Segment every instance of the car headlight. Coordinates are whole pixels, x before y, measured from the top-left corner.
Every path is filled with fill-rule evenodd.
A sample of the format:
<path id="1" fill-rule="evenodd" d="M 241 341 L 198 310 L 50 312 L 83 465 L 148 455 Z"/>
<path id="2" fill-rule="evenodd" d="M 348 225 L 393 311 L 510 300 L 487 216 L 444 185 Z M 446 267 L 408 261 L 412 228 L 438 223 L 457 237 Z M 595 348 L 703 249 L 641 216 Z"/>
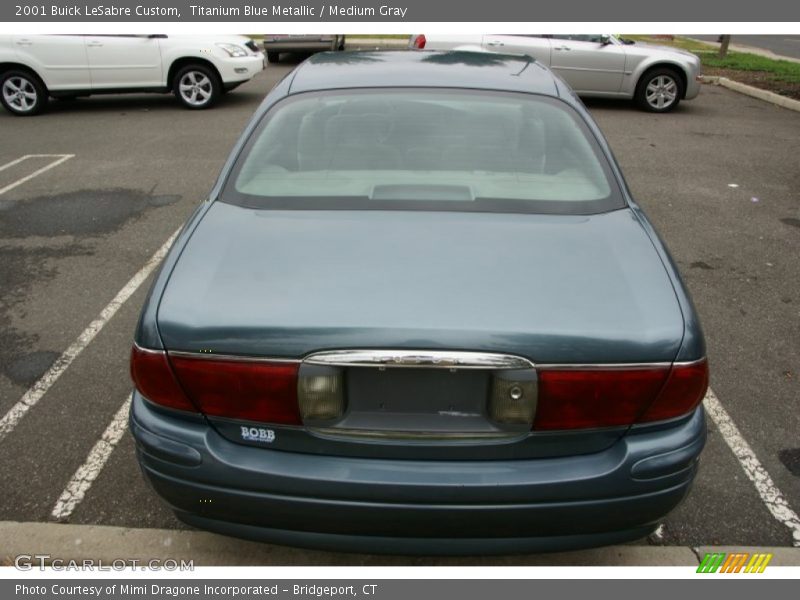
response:
<path id="1" fill-rule="evenodd" d="M 242 47 L 234 44 L 224 43 L 217 43 L 216 45 L 223 50 L 228 53 L 229 56 L 234 57 L 242 57 L 247 56 L 246 50 Z"/>

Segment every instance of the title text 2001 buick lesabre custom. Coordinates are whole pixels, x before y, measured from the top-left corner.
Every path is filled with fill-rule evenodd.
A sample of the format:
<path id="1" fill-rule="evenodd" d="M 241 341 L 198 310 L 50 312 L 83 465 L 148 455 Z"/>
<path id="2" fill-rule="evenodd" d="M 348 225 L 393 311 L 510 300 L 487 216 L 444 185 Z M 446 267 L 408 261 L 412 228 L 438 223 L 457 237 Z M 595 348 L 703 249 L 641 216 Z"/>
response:
<path id="1" fill-rule="evenodd" d="M 598 128 L 567 86 L 530 58 L 463 52 L 321 53 L 301 65 L 271 92 L 242 135 L 211 194 L 190 219 L 164 263 L 143 309 L 131 355 L 135 388 L 131 419 L 141 467 L 154 488 L 186 523 L 231 535 L 308 546 L 379 552 L 480 553 L 573 548 L 641 538 L 687 495 L 706 436 L 702 399 L 709 380 L 703 336 L 689 296 L 667 251 L 629 192 Z"/>

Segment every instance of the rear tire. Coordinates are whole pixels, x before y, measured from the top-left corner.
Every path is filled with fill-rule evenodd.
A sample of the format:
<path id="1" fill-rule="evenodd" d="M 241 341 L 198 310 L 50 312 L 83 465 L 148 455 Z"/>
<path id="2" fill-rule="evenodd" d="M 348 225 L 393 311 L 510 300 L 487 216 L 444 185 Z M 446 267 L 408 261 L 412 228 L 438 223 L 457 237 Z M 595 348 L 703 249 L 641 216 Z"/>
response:
<path id="1" fill-rule="evenodd" d="M 181 68 L 176 74 L 173 80 L 173 92 L 176 97 L 187 109 L 200 110 L 209 108 L 217 102 L 222 92 L 222 85 L 216 72 L 203 64 L 193 64 Z"/>
<path id="2" fill-rule="evenodd" d="M 268 51 L 267 54 L 267 61 L 270 63 L 275 63 L 279 62 L 280 53 L 275 51 Z"/>
<path id="3" fill-rule="evenodd" d="M 679 103 L 684 94 L 684 85 L 682 79 L 676 70 L 666 67 L 653 69 L 645 73 L 638 82 L 634 98 L 639 107 L 649 112 L 663 113 L 673 110 Z"/>
<path id="4" fill-rule="evenodd" d="M 38 114 L 46 107 L 48 95 L 45 85 L 37 76 L 30 72 L 22 70 L 11 70 L 0 74 L 0 102 L 7 111 L 16 116 L 32 116 Z"/>

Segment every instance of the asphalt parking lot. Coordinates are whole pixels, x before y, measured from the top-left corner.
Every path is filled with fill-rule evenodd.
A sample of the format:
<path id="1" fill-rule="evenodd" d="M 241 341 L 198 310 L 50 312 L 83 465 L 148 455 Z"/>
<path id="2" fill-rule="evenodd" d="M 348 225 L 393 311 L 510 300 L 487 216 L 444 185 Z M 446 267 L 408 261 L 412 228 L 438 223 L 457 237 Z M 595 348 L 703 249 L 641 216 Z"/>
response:
<path id="1" fill-rule="evenodd" d="M 41 117 L 21 119 L 0 112 L 0 416 L 0 521 L 54 521 L 147 528 L 185 528 L 147 487 L 136 466 L 133 443 L 121 418 L 130 390 L 128 356 L 139 309 L 149 286 L 148 263 L 207 193 L 239 132 L 267 91 L 294 65 L 280 63 L 228 95 L 212 111 L 186 112 L 169 96 L 150 95 L 90 98 L 55 104 Z M 643 545 L 792 546 L 792 511 L 800 510 L 800 171 L 800 115 L 710 84 L 699 97 L 667 115 L 644 114 L 625 102 L 587 102 L 609 140 L 634 193 L 667 242 L 691 290 L 704 325 L 712 369 L 712 388 L 722 409 L 711 422 L 701 472 L 690 496 Z M 126 285 L 138 272 L 145 281 L 140 285 Z M 55 363 L 59 376 L 41 378 Z M 794 523 L 796 542 L 800 541 L 800 523 Z"/>

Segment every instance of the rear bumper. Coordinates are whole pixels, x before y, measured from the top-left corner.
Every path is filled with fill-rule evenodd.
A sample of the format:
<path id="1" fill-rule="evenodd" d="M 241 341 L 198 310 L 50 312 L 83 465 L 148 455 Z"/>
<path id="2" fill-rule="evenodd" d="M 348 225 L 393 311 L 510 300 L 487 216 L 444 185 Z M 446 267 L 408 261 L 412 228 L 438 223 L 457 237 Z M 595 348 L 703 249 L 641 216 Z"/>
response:
<path id="1" fill-rule="evenodd" d="M 286 544 L 351 551 L 409 553 L 496 553 L 569 549 L 616 543 L 645 536 L 686 496 L 697 469 L 697 458 L 705 442 L 706 430 L 702 407 L 689 418 L 657 431 L 632 432 L 603 452 L 571 457 L 493 461 L 419 461 L 355 458 L 291 453 L 239 445 L 224 439 L 202 420 L 190 421 L 155 409 L 135 393 L 131 416 L 131 430 L 135 438 L 141 468 L 157 493 L 188 523 L 225 534 Z"/>

